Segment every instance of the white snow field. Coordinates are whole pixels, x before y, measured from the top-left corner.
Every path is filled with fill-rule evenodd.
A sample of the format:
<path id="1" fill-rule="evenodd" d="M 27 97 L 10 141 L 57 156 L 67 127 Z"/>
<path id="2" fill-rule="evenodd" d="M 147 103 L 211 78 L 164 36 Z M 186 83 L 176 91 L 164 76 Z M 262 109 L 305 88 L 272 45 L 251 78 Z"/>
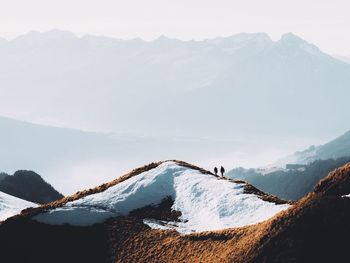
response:
<path id="1" fill-rule="evenodd" d="M 133 210 L 147 205 L 158 204 L 167 196 L 171 196 L 174 201 L 172 209 L 182 212 L 181 222 L 161 222 L 154 220 L 144 220 L 146 224 L 153 228 L 167 229 L 172 228 L 181 233 L 185 233 L 216 230 L 253 224 L 267 219 L 290 206 L 286 204 L 280 205 L 265 201 L 255 195 L 244 193 L 244 184 L 235 183 L 206 174 L 201 173 L 200 171 L 181 166 L 174 162 L 168 161 L 153 169 L 135 176 L 107 189 L 103 192 L 90 195 L 75 201 L 69 202 L 60 208 L 36 215 L 34 219 L 40 222 L 51 224 L 89 225 L 102 222 L 113 216 L 126 215 Z"/>
<path id="2" fill-rule="evenodd" d="M 30 207 L 35 207 L 38 205 L 37 204 L 18 198 L 7 194 L 0 191 L 0 221 L 3 221 L 10 217 L 20 213 L 23 209 Z"/>

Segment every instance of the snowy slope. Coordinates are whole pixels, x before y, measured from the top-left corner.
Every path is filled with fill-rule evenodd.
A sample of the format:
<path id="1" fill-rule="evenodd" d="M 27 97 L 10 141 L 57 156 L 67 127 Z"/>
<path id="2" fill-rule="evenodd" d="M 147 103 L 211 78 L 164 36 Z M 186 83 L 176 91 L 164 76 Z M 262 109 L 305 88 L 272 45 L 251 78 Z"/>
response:
<path id="1" fill-rule="evenodd" d="M 6 220 L 8 218 L 15 215 L 20 213 L 23 209 L 30 207 L 34 207 L 38 206 L 34 203 L 29 202 L 13 196 L 7 194 L 2 192 L 0 192 L 0 221 Z"/>
<path id="2" fill-rule="evenodd" d="M 290 205 L 278 205 L 264 201 L 255 195 L 244 193 L 244 184 L 235 183 L 182 166 L 174 162 L 166 162 L 151 170 L 142 173 L 107 189 L 103 192 L 90 195 L 75 201 L 69 202 L 62 207 L 37 215 L 33 218 L 40 222 L 51 224 L 89 225 L 102 222 L 113 216 L 126 215 L 133 210 L 152 204 L 158 204 L 166 197 L 171 195 L 174 200 L 173 209 L 182 213 L 181 222 L 176 224 L 169 222 L 162 223 L 171 225 L 181 233 L 212 230 L 249 225 L 265 220 L 282 210 L 286 209 Z M 145 221 L 150 227 L 159 228 L 162 226 L 154 221 Z"/>

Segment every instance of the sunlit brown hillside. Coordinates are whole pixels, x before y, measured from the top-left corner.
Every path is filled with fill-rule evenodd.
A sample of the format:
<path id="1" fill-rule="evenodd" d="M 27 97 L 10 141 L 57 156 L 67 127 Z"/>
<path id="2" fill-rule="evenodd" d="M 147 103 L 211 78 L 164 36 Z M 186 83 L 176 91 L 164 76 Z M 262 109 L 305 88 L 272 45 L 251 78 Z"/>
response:
<path id="1" fill-rule="evenodd" d="M 171 211 L 172 199 L 165 199 L 159 206 L 149 206 L 135 210 L 127 216 L 112 218 L 104 223 L 87 227 L 47 225 L 31 220 L 32 215 L 46 209 L 50 209 L 61 205 L 68 200 L 79 198 L 97 191 L 102 191 L 110 186 L 148 169 L 155 167 L 160 163 L 156 163 L 137 169 L 112 183 L 89 190 L 36 209 L 27 210 L 22 215 L 11 218 L 1 224 L 0 229 L 0 245 L 2 253 L 2 258 L 6 258 L 9 262 L 49 262 L 80 262 L 346 262 L 347 254 L 347 241 L 350 234 L 350 198 L 342 197 L 350 193 L 350 164 L 336 170 L 318 184 L 313 192 L 294 204 L 287 210 L 281 212 L 269 220 L 250 226 L 223 230 L 182 235 L 174 230 L 155 230 L 142 223 L 143 218 L 153 218 L 161 220 L 177 220 L 179 214 L 175 211 Z M 267 194 L 261 194 L 262 198 L 266 198 Z M 190 165 L 185 163 L 181 165 Z"/>

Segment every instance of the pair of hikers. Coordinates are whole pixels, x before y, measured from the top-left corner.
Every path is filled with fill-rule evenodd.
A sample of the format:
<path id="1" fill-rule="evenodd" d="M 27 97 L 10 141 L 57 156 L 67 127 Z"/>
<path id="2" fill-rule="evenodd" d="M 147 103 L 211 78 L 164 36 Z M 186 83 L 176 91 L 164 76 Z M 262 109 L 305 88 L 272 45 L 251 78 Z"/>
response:
<path id="1" fill-rule="evenodd" d="M 224 176 L 225 170 L 223 166 L 222 165 L 220 169 L 221 177 L 223 177 Z M 217 167 L 216 167 L 214 167 L 214 172 L 217 177 L 218 169 Z"/>

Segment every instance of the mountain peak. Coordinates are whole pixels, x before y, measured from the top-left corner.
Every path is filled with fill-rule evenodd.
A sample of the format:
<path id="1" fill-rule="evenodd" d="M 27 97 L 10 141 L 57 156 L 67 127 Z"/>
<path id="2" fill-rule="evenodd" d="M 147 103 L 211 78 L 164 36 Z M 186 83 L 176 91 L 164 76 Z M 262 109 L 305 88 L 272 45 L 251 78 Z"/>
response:
<path id="1" fill-rule="evenodd" d="M 295 43 L 307 43 L 306 41 L 297 35 L 291 32 L 290 32 L 283 34 L 280 40 L 280 41 L 284 42 Z"/>
<path id="2" fill-rule="evenodd" d="M 167 35 L 160 35 L 158 38 L 150 42 L 153 44 L 160 45 L 170 46 L 168 45 L 176 46 L 177 44 L 181 44 L 185 42 L 180 40 L 179 40 L 175 38 L 171 38 L 166 36 Z"/>
<path id="3" fill-rule="evenodd" d="M 156 39 L 154 40 L 159 41 L 164 41 L 171 40 L 171 38 L 167 37 L 168 36 L 161 34 L 163 35 L 161 35 Z"/>
<path id="4" fill-rule="evenodd" d="M 288 50 L 294 50 L 292 51 L 299 50 L 308 53 L 314 56 L 323 56 L 324 54 L 318 47 L 310 43 L 298 36 L 293 33 L 290 32 L 288 33 L 283 34 L 280 40 L 276 42 L 277 45 L 282 46 Z"/>

